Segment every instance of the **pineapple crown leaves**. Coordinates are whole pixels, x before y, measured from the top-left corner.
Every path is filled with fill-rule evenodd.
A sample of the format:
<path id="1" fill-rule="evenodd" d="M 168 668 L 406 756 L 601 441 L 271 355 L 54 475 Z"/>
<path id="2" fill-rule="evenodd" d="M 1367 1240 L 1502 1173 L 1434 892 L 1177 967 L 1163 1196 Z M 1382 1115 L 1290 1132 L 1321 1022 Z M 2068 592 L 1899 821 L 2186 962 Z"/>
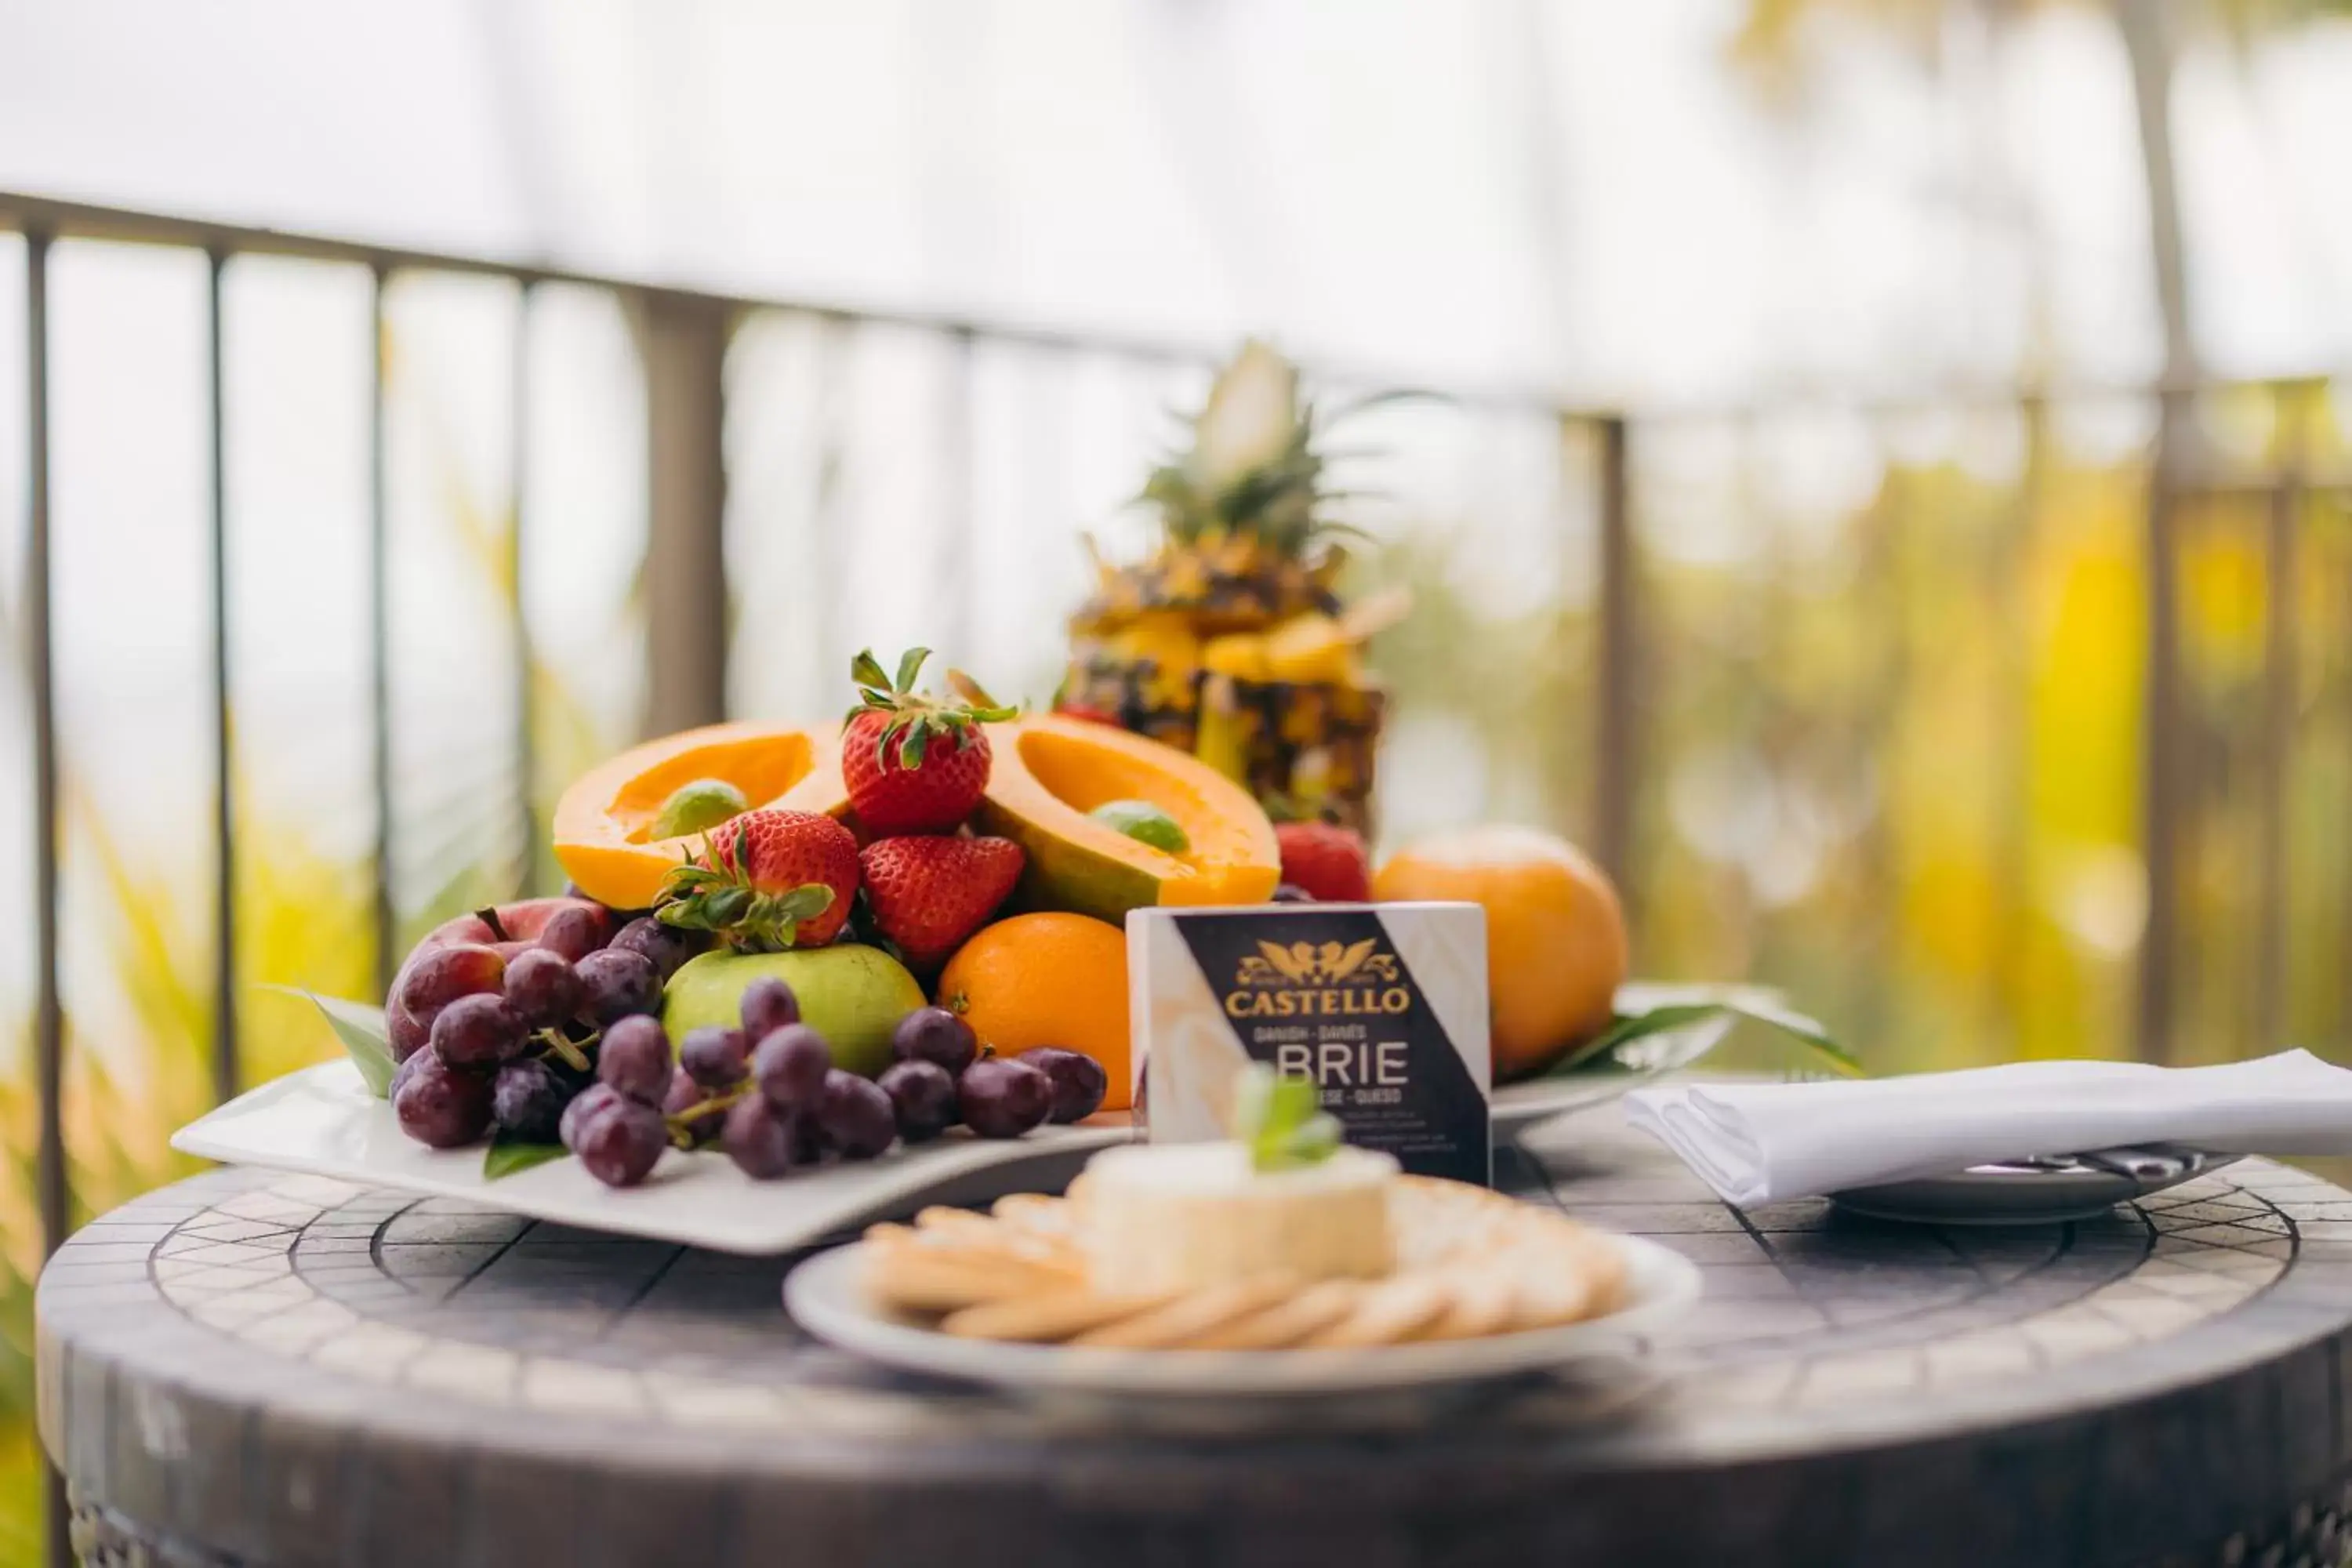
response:
<path id="1" fill-rule="evenodd" d="M 915 647 L 901 656 L 895 676 L 886 673 L 869 648 L 862 651 L 852 660 L 851 674 L 859 692 L 859 704 L 849 710 L 851 719 L 869 710 L 889 715 L 876 742 L 877 763 L 887 768 L 891 748 L 896 745 L 901 769 L 918 770 L 934 741 L 950 741 L 960 748 L 969 742 L 971 724 L 1001 721 L 1014 717 L 1018 710 L 962 699 L 946 700 L 916 692 L 912 687 L 930 650 Z"/>
<path id="2" fill-rule="evenodd" d="M 1323 480 L 1330 459 L 1376 455 L 1379 448 L 1333 448 L 1321 438 L 1347 418 L 1384 405 L 1436 395 L 1418 389 L 1395 389 L 1352 399 L 1325 412 L 1298 393 L 1297 369 L 1266 345 L 1252 340 L 1218 376 L 1202 408 L 1189 421 L 1192 440 L 1151 471 L 1137 500 L 1158 510 L 1170 540 L 1183 546 L 1217 534 L 1250 533 L 1283 556 L 1300 557 L 1318 542 L 1336 533 L 1362 537 L 1360 531 L 1318 515 L 1328 503 L 1367 493 L 1330 489 Z"/>
<path id="3" fill-rule="evenodd" d="M 749 829 L 739 827 L 724 849 L 706 836 L 702 858 L 688 858 L 667 875 L 656 901 L 656 918 L 665 925 L 719 933 L 736 950 L 747 952 L 782 951 L 793 945 L 800 923 L 825 913 L 835 900 L 834 889 L 823 883 L 805 883 L 780 892 L 763 892 L 751 884 L 749 867 Z"/>

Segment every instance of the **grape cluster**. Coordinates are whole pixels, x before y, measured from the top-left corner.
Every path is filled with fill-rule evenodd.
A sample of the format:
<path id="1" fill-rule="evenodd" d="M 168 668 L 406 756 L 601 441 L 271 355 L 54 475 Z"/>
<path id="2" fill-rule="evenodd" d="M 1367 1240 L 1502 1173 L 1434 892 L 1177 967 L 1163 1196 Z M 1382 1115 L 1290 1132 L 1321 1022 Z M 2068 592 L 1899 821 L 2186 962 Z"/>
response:
<path id="1" fill-rule="evenodd" d="M 772 976 L 752 982 L 739 999 L 740 1027 L 696 1027 L 673 1043 L 656 1016 L 667 979 L 701 946 L 698 934 L 639 917 L 611 931 L 612 911 L 584 902 L 555 911 L 532 942 L 424 944 L 402 968 L 387 1013 L 400 1017 L 392 1100 L 400 1126 L 413 1139 L 440 1149 L 475 1142 L 494 1130 L 528 1142 L 560 1141 L 599 1182 L 623 1188 L 645 1182 L 667 1147 L 689 1150 L 718 1144 L 748 1175 L 766 1180 L 832 1160 L 872 1160 L 899 1142 L 922 1143 L 961 1123 L 981 1138 L 1017 1138 L 1045 1122 L 1075 1122 L 1098 1109 L 1108 1086 L 1104 1068 L 1082 1053 L 1041 1047 L 1010 1058 L 983 1053 L 971 1026 L 949 1009 L 927 1005 L 905 1015 L 893 1029 L 893 1063 L 874 1081 L 835 1067 L 828 1042 L 804 1020 L 791 986 Z"/>
<path id="2" fill-rule="evenodd" d="M 402 967 L 389 1000 L 390 1047 L 397 1060 L 391 1101 L 404 1133 L 431 1147 L 450 1148 L 478 1142 L 496 1130 L 529 1142 L 547 1142 L 579 1121 L 573 1110 L 598 1080 L 614 1038 L 662 1037 L 654 1019 L 667 976 L 700 950 L 700 939 L 643 916 L 615 926 L 613 911 L 582 900 L 553 910 L 532 941 L 488 943 L 428 937 Z M 602 1134 L 596 1158 L 583 1157 L 601 1176 L 649 1168 L 660 1147 L 646 1155 L 643 1121 L 632 1119 L 633 1130 Z M 643 1060 L 643 1043 L 623 1050 L 623 1060 Z M 503 930 L 486 913 L 484 922 L 503 937 Z M 668 1047 L 659 1042 L 666 1072 Z"/>
<path id="3" fill-rule="evenodd" d="M 1013 1058 L 982 1055 L 971 1026 L 948 1009 L 926 1006 L 905 1015 L 893 1030 L 893 1064 L 872 1081 L 835 1068 L 823 1036 L 802 1021 L 790 987 L 773 979 L 756 982 L 740 999 L 740 1030 L 698 1029 L 681 1044 L 681 1059 L 705 1096 L 728 1101 L 719 1142 L 739 1167 L 756 1179 L 772 1179 L 831 1158 L 872 1159 L 898 1142 L 922 1143 L 961 1122 L 980 1137 L 1016 1138 L 1048 1121 L 1075 1121 L 1100 1105 L 1108 1083 L 1100 1065 L 1076 1052 L 1037 1049 Z"/>

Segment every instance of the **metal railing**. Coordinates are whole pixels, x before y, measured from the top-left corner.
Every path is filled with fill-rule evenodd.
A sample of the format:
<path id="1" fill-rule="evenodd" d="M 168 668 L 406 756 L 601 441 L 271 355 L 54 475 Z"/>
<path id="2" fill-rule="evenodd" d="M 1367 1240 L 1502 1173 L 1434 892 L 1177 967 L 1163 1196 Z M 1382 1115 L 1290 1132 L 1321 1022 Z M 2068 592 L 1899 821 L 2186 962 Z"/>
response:
<path id="1" fill-rule="evenodd" d="M 36 966 L 33 1039 L 39 1109 L 38 1206 L 47 1250 L 64 1241 L 71 1208 L 62 1104 L 66 1061 L 58 963 L 59 833 L 52 545 L 50 244 L 60 238 L 100 238 L 193 248 L 206 258 L 209 658 L 215 857 L 212 1090 L 224 1099 L 239 1088 L 235 889 L 240 836 L 231 781 L 230 496 L 226 483 L 223 271 L 238 256 L 270 255 L 360 265 L 373 279 L 367 536 L 370 783 L 375 816 L 370 904 L 378 980 L 387 982 L 396 953 L 388 560 L 384 300 L 387 279 L 410 271 L 490 275 L 530 293 L 548 282 L 608 290 L 629 315 L 645 369 L 649 541 L 646 567 L 648 726 L 657 731 L 719 719 L 726 705 L 724 363 L 732 327 L 751 310 L 792 311 L 847 328 L 890 327 L 937 334 L 953 345 L 962 437 L 949 439 L 951 491 L 971 494 L 970 414 L 974 346 L 1009 345 L 1172 367 L 1213 363 L 1220 348 L 677 289 L 635 280 L 0 194 L 0 227 L 22 233 L 26 257 L 28 526 L 25 584 L 35 830 Z M 2275 605 L 2294 580 L 2298 508 L 2311 495 L 2352 496 L 2352 475 L 2310 473 L 2291 458 L 2254 479 L 2208 474 L 2188 458 L 2191 387 L 2128 388 L 2160 400 L 2164 416 L 2146 504 L 2147 626 L 2142 841 L 2147 902 L 2137 998 L 2137 1047 L 2147 1059 L 2171 1060 L 2183 784 L 2178 531 L 2183 505 L 2205 494 L 2256 498 L 2268 508 L 2267 572 Z M 1654 637 L 1646 603 L 1634 456 L 1645 430 L 1717 413 L 1569 408 L 1531 388 L 1451 388 L 1465 406 L 1553 419 L 1564 437 L 1591 442 L 1596 570 L 1589 845 L 1638 903 L 1637 842 L 1645 778 L 1644 720 Z M 2275 974 L 2285 945 L 2284 884 L 2291 851 L 2279 796 L 2288 759 L 2294 626 L 2284 612 L 2271 616 L 2264 763 L 2263 966 Z M 524 574 L 517 528 L 506 574 L 521 675 L 512 756 L 524 844 L 532 843 L 535 762 Z M 533 378 L 520 332 L 512 378 L 518 516 Z M 1907 404 L 1994 405 L 2032 411 L 2052 391 L 2007 388 Z M 1353 367 L 1321 367 L 1354 381 L 1396 380 Z"/>

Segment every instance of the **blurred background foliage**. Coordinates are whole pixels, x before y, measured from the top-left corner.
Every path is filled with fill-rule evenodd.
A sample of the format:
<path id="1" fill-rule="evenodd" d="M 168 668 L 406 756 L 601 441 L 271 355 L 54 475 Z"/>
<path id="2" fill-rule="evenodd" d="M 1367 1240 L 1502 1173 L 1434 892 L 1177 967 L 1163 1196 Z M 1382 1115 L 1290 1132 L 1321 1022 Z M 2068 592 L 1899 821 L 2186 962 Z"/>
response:
<path id="1" fill-rule="evenodd" d="M 1639 641 L 1632 904 L 1639 973 L 1779 983 L 1882 1071 L 2134 1049 L 2133 987 L 2148 912 L 2142 818 L 2150 471 L 2162 417 L 2152 395 L 2022 391 L 1881 403 L 1807 395 L 1735 412 L 1631 408 Z M 449 913 L 559 880 L 538 833 L 562 783 L 635 734 L 644 690 L 644 384 L 622 305 L 594 289 L 404 274 L 386 293 L 394 906 L 401 944 Z M 771 310 L 741 321 L 728 363 L 730 706 L 745 716 L 830 715 L 851 650 L 928 642 L 1001 690 L 1045 696 L 1087 571 L 1078 530 L 1132 549 L 1145 523 L 1122 509 L 1203 373 Z M 210 1102 L 212 866 L 205 676 L 201 258 L 72 240 L 53 253 L 69 1168 L 78 1218 L 184 1173 L 165 1138 Z M 2352 471 L 2352 384 L 2319 377 L 2200 392 L 2178 434 L 2201 477 L 2177 513 L 2184 800 L 2175 1038 L 2183 1061 L 2352 1044 L 2352 516 L 2343 487 L 2273 493 L 2276 476 Z M 264 984 L 363 996 L 372 984 L 366 609 L 368 279 L 350 267 L 242 258 L 228 270 L 228 380 L 241 1078 L 250 1084 L 334 1052 L 307 1005 Z M 1409 582 L 1419 605 L 1374 651 L 1396 698 L 1381 767 L 1383 838 L 1485 817 L 1591 832 L 1600 453 L 1593 424 L 1538 408 L 1472 404 L 1387 408 L 1352 430 L 1362 583 Z M 1857 37 L 1941 63 L 1979 38 L 2094 5 L 1758 0 L 1721 9 L 1726 85 L 1796 121 L 1835 102 Z M 40 1259 L 23 944 L 0 950 L 0 1563 L 32 1562 L 38 1531 L 30 1286 Z M 2178 33 L 2219 28 L 2240 51 L 2303 33 L 2330 5 L 2117 3 L 2136 94 L 2165 104 Z M 2164 374 L 2184 381 L 2200 370 L 2163 149 L 2144 170 Z M 22 322 L 0 306 L 0 484 L 22 485 Z M 0 779 L 0 913 L 29 929 L 23 781 Z M 21 520 L 0 542 L 5 647 L 19 648 Z M 2025 370 L 2059 363 L 2039 277 L 2026 285 Z M 16 668 L 0 679 L 0 726 L 21 754 L 27 719 Z M 22 299 L 22 247 L 0 234 L 0 301 Z M 537 395 L 519 409 L 509 388 L 525 363 Z M 1742 1038 L 1734 1062 L 1769 1063 L 1763 1042 Z M 527 689 L 530 768 L 514 739 Z"/>

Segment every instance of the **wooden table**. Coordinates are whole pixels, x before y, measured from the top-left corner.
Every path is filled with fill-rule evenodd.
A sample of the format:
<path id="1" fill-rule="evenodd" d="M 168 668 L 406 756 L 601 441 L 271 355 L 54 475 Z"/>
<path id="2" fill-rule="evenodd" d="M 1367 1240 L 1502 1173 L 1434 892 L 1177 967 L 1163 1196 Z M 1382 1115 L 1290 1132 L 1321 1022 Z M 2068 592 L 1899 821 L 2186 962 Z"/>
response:
<path id="1" fill-rule="evenodd" d="M 235 1565 L 997 1564 L 1875 1564 L 2330 1563 L 2342 1561 L 2352 1452 L 2352 1192 L 2255 1160 L 2089 1223 L 2013 1229 L 1908 1228 L 1846 1219 L 1812 1202 L 1737 1215 L 1606 1110 L 1539 1129 L 1500 1158 L 1511 1191 L 1668 1244 L 1703 1265 L 1708 1295 L 1694 1318 L 1622 1372 L 1328 1408 L 1025 1403 L 881 1371 L 801 1335 L 779 1310 L 782 1260 L 749 1260 L 530 1223 L 451 1203 L 262 1173 L 220 1171 L 154 1194 L 94 1223 L 68 1245 L 39 1282 L 41 1430 L 76 1497 L 75 1538 L 89 1563 Z"/>

